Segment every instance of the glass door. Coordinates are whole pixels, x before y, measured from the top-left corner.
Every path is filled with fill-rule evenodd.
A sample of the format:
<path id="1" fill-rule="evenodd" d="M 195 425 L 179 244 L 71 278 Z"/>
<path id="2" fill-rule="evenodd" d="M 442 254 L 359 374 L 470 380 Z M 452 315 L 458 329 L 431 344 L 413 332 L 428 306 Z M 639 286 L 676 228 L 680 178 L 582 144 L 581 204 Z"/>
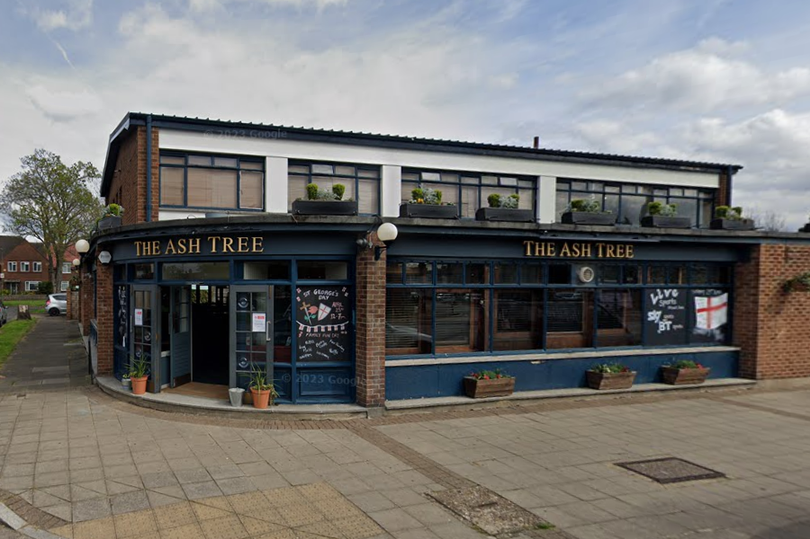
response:
<path id="1" fill-rule="evenodd" d="M 154 315 L 159 311 L 157 303 L 157 285 L 134 285 L 132 289 L 132 333 L 130 357 L 137 361 L 144 360 L 150 364 L 148 391 L 158 392 L 161 385 L 159 363 L 159 318 Z M 157 355 L 152 351 L 158 351 Z"/>
<path id="2" fill-rule="evenodd" d="M 231 287 L 230 316 L 231 339 L 230 370 L 230 387 L 248 387 L 251 371 L 266 371 L 268 379 L 273 380 L 273 346 L 272 297 L 273 287 L 260 285 L 236 285 Z"/>
<path id="3" fill-rule="evenodd" d="M 170 367 L 171 386 L 175 387 L 191 381 L 191 317 L 190 304 L 191 286 L 173 286 L 171 290 L 170 330 L 171 334 Z"/>

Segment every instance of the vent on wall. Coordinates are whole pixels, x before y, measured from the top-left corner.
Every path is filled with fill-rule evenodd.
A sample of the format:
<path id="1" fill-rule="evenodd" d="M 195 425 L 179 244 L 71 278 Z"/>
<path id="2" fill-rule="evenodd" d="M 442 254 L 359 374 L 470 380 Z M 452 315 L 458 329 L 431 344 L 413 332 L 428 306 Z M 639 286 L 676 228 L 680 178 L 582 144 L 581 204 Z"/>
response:
<path id="1" fill-rule="evenodd" d="M 575 268 L 575 272 L 577 279 L 578 283 L 583 284 L 588 284 L 592 283 L 595 279 L 596 275 L 595 269 L 590 266 L 579 266 Z"/>

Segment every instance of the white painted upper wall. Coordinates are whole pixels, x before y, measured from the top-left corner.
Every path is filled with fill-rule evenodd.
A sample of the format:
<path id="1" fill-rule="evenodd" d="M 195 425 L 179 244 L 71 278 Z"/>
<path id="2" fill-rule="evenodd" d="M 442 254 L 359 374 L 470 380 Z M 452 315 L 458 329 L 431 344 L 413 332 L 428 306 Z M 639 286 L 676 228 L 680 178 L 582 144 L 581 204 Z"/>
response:
<path id="1" fill-rule="evenodd" d="M 258 156 L 267 157 L 266 183 L 277 195 L 282 186 L 286 194 L 286 163 L 288 159 L 377 165 L 382 167 L 382 214 L 389 217 L 396 216 L 400 199 L 401 167 L 441 170 L 523 175 L 543 178 L 539 183 L 540 205 L 538 209 L 538 222 L 549 223 L 555 221 L 554 198 L 554 186 L 557 177 L 566 178 L 676 186 L 695 188 L 718 188 L 719 176 L 713 173 L 608 165 L 594 165 L 504 157 L 382 148 L 345 144 L 301 141 L 282 138 L 228 137 L 161 128 L 159 138 L 160 149 Z M 204 216 L 204 212 L 178 211 L 161 209 L 160 220 Z M 286 212 L 286 197 L 279 197 L 266 204 L 266 211 L 276 213 Z"/>

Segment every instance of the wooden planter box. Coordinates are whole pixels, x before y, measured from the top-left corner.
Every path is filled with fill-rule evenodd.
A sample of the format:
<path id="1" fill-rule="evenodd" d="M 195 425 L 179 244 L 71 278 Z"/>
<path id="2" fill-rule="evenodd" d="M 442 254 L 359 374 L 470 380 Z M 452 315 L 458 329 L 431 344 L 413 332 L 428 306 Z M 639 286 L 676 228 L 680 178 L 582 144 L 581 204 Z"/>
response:
<path id="1" fill-rule="evenodd" d="M 108 216 L 104 217 L 98 221 L 98 230 L 105 230 L 122 226 L 122 218 L 119 216 Z"/>
<path id="2" fill-rule="evenodd" d="M 608 226 L 615 226 L 616 216 L 610 213 L 600 212 L 602 213 L 578 212 L 566 212 L 562 214 L 562 223 L 567 224 L 587 225 Z"/>
<path id="3" fill-rule="evenodd" d="M 754 221 L 750 219 L 712 219 L 710 223 L 710 229 L 727 230 L 754 230 Z"/>
<path id="4" fill-rule="evenodd" d="M 588 387 L 592 389 L 601 390 L 610 390 L 627 389 L 632 386 L 636 375 L 636 371 L 632 371 L 617 373 L 603 373 L 588 370 L 586 373 Z"/>
<path id="5" fill-rule="evenodd" d="M 704 383 L 711 369 L 707 368 L 699 368 L 679 369 L 671 367 L 661 366 L 662 383 L 673 385 L 700 384 Z"/>
<path id="6" fill-rule="evenodd" d="M 641 218 L 641 224 L 643 227 L 664 228 L 674 228 L 687 229 L 691 228 L 691 220 L 687 217 L 653 215 L 649 215 Z"/>
<path id="7" fill-rule="evenodd" d="M 296 215 L 357 215 L 358 211 L 358 206 L 356 201 L 340 201 L 336 200 L 332 201 L 316 200 L 295 200 L 292 205 L 292 213 Z"/>
<path id="8" fill-rule="evenodd" d="M 444 219 L 458 219 L 458 208 L 454 205 L 443 205 L 421 204 L 404 203 L 400 205 L 400 217 L 417 218 Z"/>
<path id="9" fill-rule="evenodd" d="M 464 377 L 463 381 L 465 394 L 469 397 L 474 398 L 481 398 L 511 395 L 514 391 L 515 377 L 485 380 L 481 380 L 471 377 Z"/>
<path id="10" fill-rule="evenodd" d="M 534 216 L 532 210 L 523 209 L 501 208 L 496 208 L 484 207 L 477 209 L 475 217 L 477 221 L 491 221 L 514 222 L 534 222 Z"/>

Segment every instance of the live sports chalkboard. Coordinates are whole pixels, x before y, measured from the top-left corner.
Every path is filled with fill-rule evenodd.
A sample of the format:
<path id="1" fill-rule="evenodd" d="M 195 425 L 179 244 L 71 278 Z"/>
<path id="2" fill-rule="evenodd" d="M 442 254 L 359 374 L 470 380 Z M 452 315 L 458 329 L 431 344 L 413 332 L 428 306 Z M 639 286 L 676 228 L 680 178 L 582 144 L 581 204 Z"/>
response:
<path id="1" fill-rule="evenodd" d="M 350 299 L 348 287 L 342 286 L 303 286 L 296 288 L 297 361 L 302 363 L 313 362 L 350 361 Z"/>
<path id="2" fill-rule="evenodd" d="M 646 345 L 671 345 L 684 344 L 686 340 L 686 330 L 688 295 L 686 290 L 670 288 L 659 288 L 646 290 L 646 314 L 645 321 Z"/>

